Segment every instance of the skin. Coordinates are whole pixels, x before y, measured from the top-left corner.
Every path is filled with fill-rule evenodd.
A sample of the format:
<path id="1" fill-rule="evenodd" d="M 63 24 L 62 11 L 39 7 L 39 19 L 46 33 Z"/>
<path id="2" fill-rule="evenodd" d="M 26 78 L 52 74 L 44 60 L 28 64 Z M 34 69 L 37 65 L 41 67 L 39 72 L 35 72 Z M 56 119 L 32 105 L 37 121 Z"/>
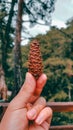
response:
<path id="1" fill-rule="evenodd" d="M 52 116 L 52 112 L 51 108 L 47 107 L 46 106 L 46 102 L 44 98 L 39 96 L 41 95 L 40 94 L 46 82 L 47 78 L 45 74 L 42 74 L 37 81 L 34 78 L 29 72 L 27 72 L 25 81 L 20 91 L 17 95 L 11 102 L 8 107 L 1 122 L 0 126 L 0 130 L 49 130 L 50 125 Z"/>

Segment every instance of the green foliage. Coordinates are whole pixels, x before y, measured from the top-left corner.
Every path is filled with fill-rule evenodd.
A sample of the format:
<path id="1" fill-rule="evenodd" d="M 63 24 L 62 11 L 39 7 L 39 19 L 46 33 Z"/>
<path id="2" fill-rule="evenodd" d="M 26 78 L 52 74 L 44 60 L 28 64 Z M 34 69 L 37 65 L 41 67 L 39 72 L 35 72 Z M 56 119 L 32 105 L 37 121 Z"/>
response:
<path id="1" fill-rule="evenodd" d="M 50 31 L 49 31 L 44 35 L 38 35 L 36 38 L 39 40 L 42 54 L 43 59 L 44 73 L 46 73 L 46 74 L 48 78 L 47 82 L 43 90 L 41 95 L 45 97 L 47 100 L 48 101 L 73 101 L 73 65 L 73 38 L 72 40 L 73 34 L 73 20 L 69 22 L 66 29 L 59 29 L 55 27 L 51 27 Z M 53 125 L 71 123 L 73 122 L 73 114 L 69 113 L 64 113 L 66 114 L 60 113 L 55 113 L 52 123 Z M 8 77 L 6 77 L 8 88 L 8 89 L 12 91 L 13 87 L 14 89 L 13 82 L 14 84 L 13 78 L 14 80 L 13 69 L 14 64 L 13 61 L 13 52 L 11 52 L 11 55 L 9 52 L 8 62 L 10 67 L 9 72 L 11 73 L 7 74 L 10 76 Z M 24 81 L 25 73 L 27 72 L 28 68 L 28 60 L 29 48 L 30 44 L 28 44 L 24 46 L 21 46 L 22 55 L 23 79 Z M 1 54 L 1 50 L 0 52 Z"/>
<path id="2" fill-rule="evenodd" d="M 31 1 L 29 0 L 27 1 L 25 1 L 23 5 L 24 7 L 24 12 L 27 16 L 28 15 L 31 27 L 32 26 L 33 26 L 37 23 L 39 23 L 39 21 L 43 20 L 43 23 L 41 24 L 47 24 L 48 26 L 51 21 L 51 14 L 54 10 L 55 6 L 55 1 L 57 0 L 36 0 L 38 1 L 32 0 Z"/>
<path id="3" fill-rule="evenodd" d="M 73 21 L 66 27 L 68 28 L 64 29 L 63 28 L 59 30 L 59 29 L 55 27 L 51 27 L 50 31 L 46 32 L 48 33 L 44 35 L 38 35 L 36 38 L 39 40 L 42 54 L 43 60 L 44 70 L 44 74 L 45 72 L 48 78 L 47 82 L 43 90 L 41 95 L 45 97 L 47 100 L 48 101 L 73 101 L 73 94 L 72 96 L 73 90 L 73 48 L 72 50 L 73 45 L 73 41 L 72 37 L 73 33 Z M 73 120 L 73 113 L 55 113 L 53 118 L 52 123 L 54 125 L 68 124 L 72 124 Z M 22 47 L 22 55 L 23 63 L 23 67 L 24 69 L 24 66 L 27 71 L 28 58 L 29 48 L 29 44 L 27 45 Z"/>
<path id="4" fill-rule="evenodd" d="M 69 112 L 65 113 L 66 112 L 59 112 L 61 113 L 57 112 L 53 114 L 52 125 L 72 125 L 73 123 L 73 112 Z"/>
<path id="5" fill-rule="evenodd" d="M 56 27 L 51 27 L 49 31 L 44 35 L 39 35 L 35 37 L 39 40 L 42 54 L 43 59 L 44 73 L 46 73 L 46 74 L 48 78 L 47 82 L 43 90 L 41 95 L 45 97 L 47 100 L 48 101 L 73 101 L 73 56 L 73 18 L 67 21 L 67 28 L 65 29 L 63 28 L 59 29 Z M 13 46 L 12 42 L 13 42 L 11 35 L 14 34 L 15 29 L 12 26 L 12 18 L 17 15 L 14 14 L 18 13 L 14 11 L 14 5 L 18 4 L 17 1 L 18 0 L 13 0 L 11 4 L 11 1 L 7 7 L 7 4 L 5 4 L 9 1 L 2 0 L 1 3 L 0 8 L 1 6 L 0 15 L 0 21 L 1 19 L 0 28 L 0 65 L 2 61 L 3 63 L 5 68 L 6 74 L 6 80 L 8 88 L 11 92 L 14 88 L 14 69 L 13 71 L 14 65 L 13 52 L 12 50 Z M 24 12 L 26 13 L 24 14 L 29 16 L 29 21 L 31 24 L 32 25 L 36 25 L 34 24 L 39 23 L 39 19 L 44 20 L 43 24 L 49 24 L 50 16 L 51 14 L 54 10 L 55 0 L 47 0 L 43 2 L 42 1 L 42 0 L 39 1 L 39 0 L 35 2 L 34 0 L 28 0 L 27 4 L 26 1 L 23 6 L 24 6 Z M 55 113 L 52 122 L 53 125 L 62 124 L 71 124 L 73 121 L 73 113 Z M 29 44 L 25 46 L 21 46 L 22 56 L 22 63 L 23 80 L 24 82 L 25 75 L 28 70 L 28 58 L 29 48 L 30 44 Z M 40 12 L 40 6 L 42 7 Z M 5 61 L 4 59 L 5 57 Z"/>
<path id="6" fill-rule="evenodd" d="M 72 93 L 73 89 L 73 68 L 72 51 L 72 45 L 73 41 L 71 37 L 72 33 L 73 22 L 71 22 L 71 26 L 70 24 L 66 29 L 63 29 L 63 28 L 59 30 L 59 29 L 55 27 L 51 27 L 50 31 L 48 31 L 46 35 L 38 35 L 36 38 L 39 40 L 42 54 L 43 60 L 44 69 L 44 73 L 46 73 L 48 78 L 47 82 L 43 90 L 42 95 L 49 101 L 72 101 L 73 99 Z M 28 58 L 29 48 L 29 44 L 27 45 L 22 47 L 22 54 L 23 68 L 25 68 L 26 72 L 28 67 Z"/>
<path id="7" fill-rule="evenodd" d="M 5 73 L 6 78 L 9 78 L 10 77 L 10 73 L 12 73 L 12 77 L 10 78 L 14 79 L 13 74 L 12 66 L 11 68 L 10 68 L 8 60 L 10 60 L 10 57 L 9 57 L 13 47 L 13 43 L 14 39 L 13 38 L 15 34 L 15 32 L 18 32 L 16 31 L 15 31 L 17 27 L 15 29 L 15 24 L 16 16 L 18 16 L 17 13 L 18 11 L 20 15 L 20 18 L 19 19 L 24 17 L 21 16 L 21 12 L 22 12 L 25 18 L 27 14 L 28 19 L 26 20 L 21 20 L 18 28 L 19 28 L 21 23 L 22 26 L 20 27 L 24 26 L 22 30 L 19 31 L 21 35 L 21 31 L 24 31 L 24 33 L 28 33 L 27 29 L 27 25 L 23 25 L 24 22 L 29 22 L 32 27 L 34 26 L 32 25 L 38 24 L 36 23 L 41 24 L 42 24 L 42 22 L 40 23 L 39 22 L 40 18 L 43 22 L 44 25 L 45 24 L 49 24 L 49 23 L 51 20 L 51 13 L 54 11 L 55 7 L 55 1 L 57 0 L 47 0 L 41 1 L 43 0 L 37 1 L 33 0 L 23 1 L 20 0 L 21 3 L 23 3 L 19 5 L 19 1 L 15 0 L 9 0 L 11 1 L 7 0 L 8 1 L 4 0 L 1 0 L 0 3 L 0 45 L 1 43 L 0 48 L 0 63 L 1 63 Z M 20 62 L 22 64 L 19 58 L 17 57 L 15 61 L 17 62 L 18 60 L 18 66 Z M 18 81 L 19 78 L 16 78 L 16 76 L 15 77 L 15 85 Z M 20 53 L 18 55 L 17 52 L 19 52 L 20 51 L 15 52 L 18 57 Z M 17 70 L 17 73 L 15 72 L 16 75 L 20 71 Z M 22 4 L 22 8 L 16 8 L 19 6 L 21 7 Z M 23 11 L 21 11 L 21 9 L 25 10 Z M 20 77 L 23 77 L 21 76 L 20 75 L 19 73 L 19 76 Z M 19 86 L 19 82 L 18 85 L 15 86 Z M 16 36 L 18 39 L 17 35 Z M 18 43 L 17 45 L 19 46 Z M 25 60 L 26 62 L 26 57 Z M 16 20 L 18 21 L 20 20 Z M 15 68 L 14 70 L 16 70 Z M 27 70 L 26 68 L 25 70 Z M 17 79 L 17 82 L 16 81 Z"/>

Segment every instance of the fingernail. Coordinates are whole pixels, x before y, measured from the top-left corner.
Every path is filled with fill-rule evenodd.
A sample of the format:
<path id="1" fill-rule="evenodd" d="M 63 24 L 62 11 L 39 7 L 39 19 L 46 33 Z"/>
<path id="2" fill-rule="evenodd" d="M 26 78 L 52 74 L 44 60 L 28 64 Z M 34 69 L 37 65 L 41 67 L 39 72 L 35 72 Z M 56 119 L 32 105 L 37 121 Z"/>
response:
<path id="1" fill-rule="evenodd" d="M 27 72 L 26 75 L 26 80 L 29 81 L 30 74 Z"/>
<path id="2" fill-rule="evenodd" d="M 32 76 L 28 71 L 26 74 L 26 78 L 25 82 L 31 85 L 32 85 L 31 83 L 32 77 Z"/>
<path id="3" fill-rule="evenodd" d="M 43 73 L 41 77 L 43 78 L 40 78 L 40 83 L 41 85 L 44 80 L 46 81 L 47 80 L 47 76 L 44 74 Z"/>
<path id="4" fill-rule="evenodd" d="M 27 112 L 28 117 L 32 118 L 33 120 L 36 116 L 36 110 L 34 109 L 30 110 Z"/>
<path id="5" fill-rule="evenodd" d="M 43 121 L 42 118 L 43 117 L 39 117 L 36 119 L 36 123 L 40 125 Z"/>
<path id="6" fill-rule="evenodd" d="M 47 76 L 44 74 L 42 75 L 43 81 L 44 79 L 47 80 Z"/>

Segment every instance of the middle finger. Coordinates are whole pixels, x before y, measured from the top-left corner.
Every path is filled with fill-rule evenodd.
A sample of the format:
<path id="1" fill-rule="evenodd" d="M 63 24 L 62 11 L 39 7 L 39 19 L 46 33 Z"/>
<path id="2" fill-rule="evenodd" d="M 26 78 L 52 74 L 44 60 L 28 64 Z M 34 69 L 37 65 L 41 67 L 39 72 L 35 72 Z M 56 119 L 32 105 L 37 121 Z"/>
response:
<path id="1" fill-rule="evenodd" d="M 38 98 L 36 102 L 34 103 L 32 108 L 29 110 L 28 109 L 27 115 L 28 119 L 33 120 L 37 117 L 40 112 L 46 105 L 46 101 L 43 97 L 39 97 L 41 98 Z"/>

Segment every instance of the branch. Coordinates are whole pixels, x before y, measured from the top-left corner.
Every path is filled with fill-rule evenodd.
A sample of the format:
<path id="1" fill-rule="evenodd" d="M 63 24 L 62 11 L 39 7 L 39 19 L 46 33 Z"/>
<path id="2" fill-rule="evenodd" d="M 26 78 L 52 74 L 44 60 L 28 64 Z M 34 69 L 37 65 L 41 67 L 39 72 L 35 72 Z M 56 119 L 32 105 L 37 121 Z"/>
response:
<path id="1" fill-rule="evenodd" d="M 59 29 L 58 30 L 69 38 L 73 41 L 73 37 L 70 36 L 70 35 L 63 31 Z"/>
<path id="2" fill-rule="evenodd" d="M 37 21 L 33 21 L 27 20 L 23 20 L 23 22 L 26 22 L 33 23 L 31 22 L 36 23 L 40 25 L 47 26 L 49 26 L 45 23 L 41 23 Z"/>
<path id="3" fill-rule="evenodd" d="M 25 37 L 22 39 L 20 40 L 23 41 L 27 39 L 32 40 L 30 39 L 34 39 L 34 37 Z"/>

